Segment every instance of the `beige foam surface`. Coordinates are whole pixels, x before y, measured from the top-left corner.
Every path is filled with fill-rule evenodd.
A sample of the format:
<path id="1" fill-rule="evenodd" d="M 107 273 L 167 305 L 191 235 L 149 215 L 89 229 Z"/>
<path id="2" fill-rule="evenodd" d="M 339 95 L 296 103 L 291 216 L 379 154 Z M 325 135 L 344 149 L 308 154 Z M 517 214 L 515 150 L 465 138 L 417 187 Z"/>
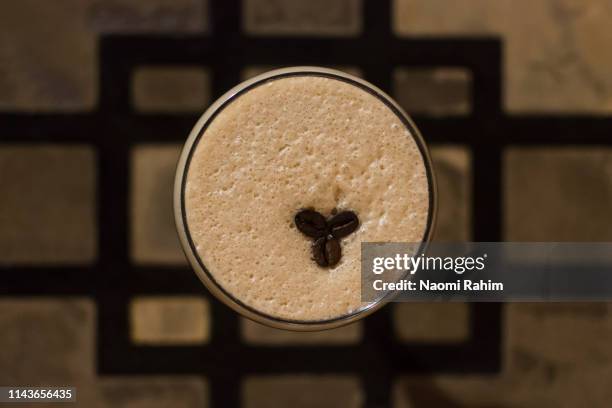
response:
<path id="1" fill-rule="evenodd" d="M 237 98 L 216 116 L 195 148 L 187 175 L 185 203 L 189 231 L 201 258 L 216 281 L 237 299 L 266 314 L 291 320 L 325 320 L 350 313 L 360 308 L 360 242 L 421 241 L 426 229 L 429 201 L 429 194 L 425 165 L 416 143 L 399 118 L 379 99 L 358 87 L 339 80 L 313 76 L 299 76 L 276 79 L 256 87 Z M 358 214 L 361 224 L 357 231 L 342 240 L 342 259 L 334 269 L 319 268 L 312 259 L 311 240 L 294 228 L 293 217 L 299 209 L 311 207 L 328 217 L 334 208 L 352 210 Z"/>

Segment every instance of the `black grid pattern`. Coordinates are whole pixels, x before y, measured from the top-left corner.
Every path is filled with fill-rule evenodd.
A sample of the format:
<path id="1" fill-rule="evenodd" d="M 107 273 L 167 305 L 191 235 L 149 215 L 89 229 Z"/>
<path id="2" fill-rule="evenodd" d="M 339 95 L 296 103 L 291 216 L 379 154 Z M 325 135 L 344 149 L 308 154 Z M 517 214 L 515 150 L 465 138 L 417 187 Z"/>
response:
<path id="1" fill-rule="evenodd" d="M 129 338 L 128 304 L 135 295 L 203 294 L 203 287 L 189 267 L 143 267 L 132 265 L 129 255 L 129 164 L 131 147 L 141 143 L 183 143 L 197 117 L 192 115 L 148 115 L 134 112 L 129 102 L 132 74 L 138 66 L 167 64 L 206 67 L 211 73 L 214 98 L 240 82 L 240 71 L 248 65 L 348 65 L 360 68 L 365 78 L 389 93 L 394 67 L 462 67 L 472 73 L 472 113 L 465 118 L 414 118 L 429 144 L 459 144 L 469 147 L 473 160 L 472 228 L 474 241 L 498 241 L 502 239 L 502 150 L 509 145 L 612 145 L 612 119 L 582 116 L 565 117 L 547 116 L 507 117 L 502 110 L 502 48 L 498 39 L 399 39 L 391 31 L 391 0 L 363 1 L 363 33 L 353 38 L 318 38 L 246 37 L 241 31 L 241 0 L 215 0 L 211 2 L 212 33 L 201 36 L 107 36 L 100 39 L 100 99 L 97 111 L 77 114 L 33 114 L 7 112 L 0 114 L 3 131 L 1 143 L 23 143 L 84 144 L 94 147 L 97 153 L 98 261 L 92 266 L 2 267 L 3 282 L 0 295 L 23 296 L 90 296 L 97 303 L 97 366 L 99 375 L 146 374 L 199 374 L 208 378 L 213 407 L 239 407 L 241 381 L 246 375 L 300 373 L 352 374 L 361 379 L 366 406 L 389 406 L 392 382 L 400 374 L 443 372 L 498 372 L 501 365 L 501 304 L 470 304 L 470 340 L 455 344 L 400 343 L 394 338 L 389 306 L 364 320 L 365 333 L 360 343 L 352 346 L 265 347 L 245 345 L 240 339 L 238 314 L 211 298 L 212 339 L 207 345 L 194 347 L 148 347 L 132 345 Z"/>

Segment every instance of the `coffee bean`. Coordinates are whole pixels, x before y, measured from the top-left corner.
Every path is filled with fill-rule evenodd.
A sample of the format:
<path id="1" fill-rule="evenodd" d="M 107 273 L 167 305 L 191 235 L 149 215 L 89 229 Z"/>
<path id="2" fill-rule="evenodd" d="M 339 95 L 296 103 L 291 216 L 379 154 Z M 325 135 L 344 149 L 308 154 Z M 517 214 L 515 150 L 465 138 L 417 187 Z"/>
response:
<path id="1" fill-rule="evenodd" d="M 328 266 L 335 266 L 339 261 L 341 257 L 341 249 L 340 245 L 339 240 L 331 235 L 326 237 L 325 250 L 325 256 Z"/>
<path id="2" fill-rule="evenodd" d="M 305 235 L 315 239 L 312 244 L 313 259 L 320 267 L 333 267 L 341 260 L 341 250 L 340 239 L 354 232 L 359 226 L 359 220 L 356 214 L 351 211 L 344 211 L 338 214 L 336 208 L 332 212 L 332 217 L 328 220 L 315 210 L 309 209 L 305 209 L 300 211 L 295 215 L 294 219 L 297 229 Z"/>
<path id="3" fill-rule="evenodd" d="M 330 266 L 325 255 L 325 250 L 327 239 L 325 236 L 319 238 L 314 241 L 312 247 L 313 253 L 313 257 L 315 261 L 319 266 L 324 267 Z"/>
<path id="4" fill-rule="evenodd" d="M 328 221 L 328 225 L 334 237 L 338 238 L 342 238 L 347 236 L 356 230 L 359 226 L 359 220 L 357 216 L 354 212 L 350 211 L 344 211 L 334 216 Z"/>
<path id="5" fill-rule="evenodd" d="M 297 228 L 304 234 L 310 237 L 314 238 L 318 238 L 327 234 L 327 223 L 324 217 L 319 213 L 313 210 L 306 209 L 299 212 L 295 215 L 295 223 Z"/>

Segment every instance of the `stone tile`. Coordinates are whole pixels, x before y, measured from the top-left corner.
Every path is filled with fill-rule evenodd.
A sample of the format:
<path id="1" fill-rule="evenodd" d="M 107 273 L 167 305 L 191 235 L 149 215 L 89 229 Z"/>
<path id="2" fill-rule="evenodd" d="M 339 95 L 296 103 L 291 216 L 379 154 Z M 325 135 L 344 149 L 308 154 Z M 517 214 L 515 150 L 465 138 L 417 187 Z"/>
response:
<path id="1" fill-rule="evenodd" d="M 440 407 L 518 407 L 551 407 L 533 395 L 531 400 L 512 394 L 506 384 L 495 375 L 474 376 L 466 375 L 437 375 L 432 377 L 420 376 L 400 377 L 393 386 L 393 408 Z"/>
<path id="2" fill-rule="evenodd" d="M 612 373 L 612 351 L 609 346 L 612 334 L 612 316 L 609 303 L 559 303 L 555 304 L 535 303 L 516 303 L 505 305 L 502 373 L 487 375 L 436 375 L 428 377 L 407 376 L 398 380 L 394 388 L 395 408 L 430 406 L 527 407 L 550 407 L 607 406 L 612 394 L 607 380 Z"/>
<path id="3" fill-rule="evenodd" d="M 113 32 L 125 33 L 142 32 L 197 32 L 206 30 L 208 26 L 208 0 L 92 0 L 89 18 L 92 26 L 96 31 L 104 33 Z"/>
<path id="4" fill-rule="evenodd" d="M 605 45 L 612 42 L 612 32 L 609 28 L 609 22 L 612 15 L 612 3 L 606 0 L 566 0 L 552 1 L 506 0 L 493 1 L 483 0 L 461 0 L 450 3 L 445 0 L 395 0 L 394 27 L 398 34 L 404 36 L 440 35 L 453 36 L 500 35 L 504 41 L 505 108 L 512 112 L 574 112 L 607 113 L 612 112 L 612 78 L 609 74 L 612 67 L 612 48 Z"/>
<path id="5" fill-rule="evenodd" d="M 248 66 L 242 70 L 241 75 L 242 80 L 246 80 L 261 74 L 275 69 L 282 68 L 281 66 Z M 348 66 L 331 66 L 328 68 L 336 69 L 354 76 L 359 77 L 364 77 L 360 69 L 356 67 Z"/>
<path id="6" fill-rule="evenodd" d="M 203 343 L 208 341 L 210 336 L 210 315 L 208 302 L 202 298 L 191 296 L 142 296 L 134 299 L 130 305 L 131 337 L 133 342 L 140 344 L 152 344 L 163 345 Z"/>
<path id="7" fill-rule="evenodd" d="M 431 116 L 458 116 L 470 114 L 471 108 L 471 73 L 465 69 L 457 68 L 400 68 L 394 71 L 394 94 L 398 102 L 408 114 L 421 114 Z"/>
<path id="8" fill-rule="evenodd" d="M 612 336 L 612 313 L 610 313 L 610 303 L 518 303 L 508 307 L 507 313 L 508 327 L 507 336 L 509 347 L 509 368 L 514 371 L 522 371 L 527 372 L 541 370 L 545 364 L 551 370 L 583 365 L 595 366 L 604 365 L 612 369 L 612 351 L 609 346 Z"/>
<path id="9" fill-rule="evenodd" d="M 17 145 L 1 145 L 0 150 L 0 189 L 3 193 L 3 197 L 0 201 L 0 264 L 26 264 L 57 263 L 72 264 L 92 262 L 96 255 L 96 217 L 95 154 L 91 148 L 83 146 L 69 146 L 39 145 L 35 146 Z"/>
<path id="10" fill-rule="evenodd" d="M 206 408 L 210 406 L 208 386 L 206 381 L 196 377 L 120 377 L 101 379 L 99 387 L 99 408 L 164 408 L 168 407 L 179 408 Z"/>
<path id="11" fill-rule="evenodd" d="M 362 0 L 313 0 L 307 1 L 285 0 L 243 0 L 243 28 L 250 35 L 270 35 L 349 36 L 357 35 L 361 31 L 362 21 L 361 14 Z"/>
<path id="12" fill-rule="evenodd" d="M 242 392 L 243 408 L 279 408 L 292 407 L 296 408 L 309 407 L 329 408 L 346 407 L 361 407 L 364 399 L 359 382 L 356 378 L 343 376 L 285 376 L 251 377 L 244 382 Z"/>
<path id="13" fill-rule="evenodd" d="M 590 372 L 585 372 L 584 378 L 575 378 L 576 382 L 571 383 L 569 378 L 546 383 L 541 380 L 536 383 L 534 378 L 529 377 L 498 375 L 437 375 L 433 377 L 403 377 L 395 384 L 393 396 L 395 408 L 432 407 L 539 407 L 547 408 L 586 406 L 607 406 L 607 400 L 611 395 L 604 383 L 605 376 L 610 374 L 610 370 L 597 372 L 601 377 L 597 378 Z"/>
<path id="14" fill-rule="evenodd" d="M 99 377 L 96 373 L 96 343 L 95 339 L 96 311 L 93 301 L 83 298 L 1 298 L 0 303 L 0 326 L 4 330 L 0 340 L 0 384 L 26 386 L 62 386 L 69 385 L 77 388 L 77 407 L 109 408 L 113 407 L 208 407 L 208 390 L 206 381 L 199 378 L 185 377 Z M 32 407 L 53 407 L 58 405 L 35 403 Z M 20 404 L 25 407 L 30 405 Z"/>
<path id="15" fill-rule="evenodd" d="M 94 33 L 89 29 L 86 20 L 89 2 L 78 0 L 64 0 L 59 2 L 43 0 L 3 1 L 0 10 L 0 110 L 53 111 L 76 111 L 94 108 L 97 96 L 97 58 Z"/>
<path id="16" fill-rule="evenodd" d="M 612 395 L 607 379 L 612 374 L 612 352 L 609 346 L 612 336 L 612 315 L 610 311 L 610 304 L 602 303 L 530 304 L 507 304 L 506 316 L 507 326 L 506 337 L 507 347 L 508 375 L 514 382 L 514 387 L 526 394 L 530 394 L 549 401 L 549 406 L 606 406 Z"/>
<path id="17" fill-rule="evenodd" d="M 418 303 L 407 302 L 393 304 L 393 317 L 395 332 L 400 341 L 407 342 L 450 343 L 460 342 L 469 339 L 469 309 L 467 304 L 454 302 L 444 303 L 440 302 Z"/>
<path id="18" fill-rule="evenodd" d="M 95 318 L 95 307 L 92 301 L 84 298 L 65 299 L 37 298 L 1 298 L 0 303 L 0 325 L 3 331 L 0 341 L 0 385 L 56 385 L 81 384 L 81 380 L 92 377 L 95 373 L 94 348 Z"/>
<path id="19" fill-rule="evenodd" d="M 438 188 L 438 206 L 437 221 L 434 236 L 435 241 L 458 242 L 468 241 L 471 237 L 472 174 L 471 169 L 471 155 L 467 148 L 459 146 L 435 146 L 430 149 Z"/>
<path id="20" fill-rule="evenodd" d="M 507 151 L 504 158 L 505 183 L 504 187 L 505 203 L 505 238 L 512 241 L 612 241 L 612 215 L 609 210 L 612 205 L 612 149 L 569 147 L 567 148 L 512 148 Z"/>
<path id="21" fill-rule="evenodd" d="M 173 189 L 175 172 L 180 152 L 180 145 L 141 145 L 134 148 L 132 152 L 131 187 L 131 218 L 132 222 L 131 235 L 131 257 L 138 264 L 184 264 L 186 261 L 179 242 L 174 221 L 173 208 Z"/>
<path id="22" fill-rule="evenodd" d="M 206 30 L 208 25 L 207 0 L 63 0 L 59 2 L 50 2 L 46 0 L 3 1 L 0 12 L 0 110 L 51 111 L 80 111 L 93 109 L 97 103 L 98 91 L 98 74 L 97 41 L 98 33 L 117 32 L 190 32 Z"/>
<path id="23" fill-rule="evenodd" d="M 260 345 L 303 345 L 326 344 L 354 344 L 359 342 L 363 335 L 363 327 L 361 322 L 357 322 L 340 328 L 316 332 L 294 332 L 286 330 L 281 330 L 268 327 L 252 321 L 248 319 L 243 318 L 241 323 L 242 337 L 246 343 Z"/>
<path id="24" fill-rule="evenodd" d="M 206 70 L 200 68 L 163 66 L 164 67 L 144 67 L 137 70 L 134 75 L 132 85 L 132 103 L 136 109 L 145 112 L 203 112 L 210 101 L 210 89 L 209 76 Z"/>
<path id="25" fill-rule="evenodd" d="M 482 35 L 495 33 L 497 29 L 496 25 L 499 21 L 496 14 L 504 9 L 504 0 L 498 1 L 499 5 L 492 5 L 486 0 L 461 0 L 450 4 L 441 0 L 393 0 L 394 9 L 393 18 L 394 16 L 393 26 L 397 34 L 404 36 L 420 34 L 435 35 L 463 35 L 468 33 Z M 519 1 L 519 7 L 523 6 Z"/>

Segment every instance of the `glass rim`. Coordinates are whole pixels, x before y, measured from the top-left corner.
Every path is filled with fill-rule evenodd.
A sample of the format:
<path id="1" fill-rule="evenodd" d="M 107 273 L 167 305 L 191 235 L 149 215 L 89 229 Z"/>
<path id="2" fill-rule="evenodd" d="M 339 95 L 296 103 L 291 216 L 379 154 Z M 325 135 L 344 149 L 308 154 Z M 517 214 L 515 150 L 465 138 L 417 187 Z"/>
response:
<path id="1" fill-rule="evenodd" d="M 299 331 L 315 331 L 329 329 L 347 325 L 364 317 L 379 309 L 391 300 L 393 293 L 389 293 L 375 302 L 370 303 L 350 313 L 321 320 L 296 320 L 283 318 L 265 313 L 244 303 L 233 295 L 217 281 L 207 268 L 196 249 L 188 225 L 184 199 L 187 176 L 192 156 L 208 127 L 222 110 L 243 94 L 269 81 L 296 76 L 318 76 L 342 81 L 358 87 L 372 95 L 382 102 L 399 118 L 410 133 L 416 144 L 422 157 L 427 177 L 429 200 L 427 223 L 419 250 L 425 250 L 433 234 L 437 210 L 437 187 L 429 150 L 417 127 L 403 109 L 387 94 L 372 84 L 362 79 L 338 70 L 311 66 L 300 66 L 278 69 L 266 72 L 240 83 L 218 98 L 201 116 L 191 131 L 183 147 L 177 166 L 174 184 L 174 210 L 175 222 L 182 248 L 191 266 L 207 289 L 219 300 L 241 315 L 255 321 L 275 328 Z"/>

